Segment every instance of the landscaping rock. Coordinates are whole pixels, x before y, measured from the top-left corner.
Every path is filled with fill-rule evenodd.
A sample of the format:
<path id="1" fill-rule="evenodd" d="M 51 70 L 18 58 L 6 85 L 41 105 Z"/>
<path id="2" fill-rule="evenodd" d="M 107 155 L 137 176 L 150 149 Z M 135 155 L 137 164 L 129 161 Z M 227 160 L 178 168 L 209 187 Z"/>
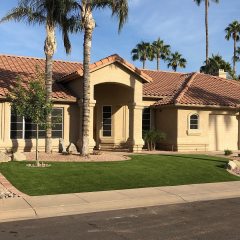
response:
<path id="1" fill-rule="evenodd" d="M 228 169 L 233 170 L 234 170 L 238 167 L 236 163 L 234 162 L 236 161 L 229 161 L 228 165 Z"/>
<path id="2" fill-rule="evenodd" d="M 78 153 L 78 151 L 75 145 L 76 144 L 71 143 L 70 144 L 67 148 L 67 152 L 70 154 Z"/>
<path id="3" fill-rule="evenodd" d="M 64 143 L 64 139 L 60 138 L 59 141 L 59 153 L 66 153 L 66 148 Z"/>
<path id="4" fill-rule="evenodd" d="M 3 162 L 7 162 L 11 161 L 11 158 L 6 154 L 2 152 L 0 152 L 0 163 Z"/>
<path id="5" fill-rule="evenodd" d="M 13 161 L 26 161 L 27 159 L 25 154 L 21 152 L 15 152 L 13 155 Z"/>

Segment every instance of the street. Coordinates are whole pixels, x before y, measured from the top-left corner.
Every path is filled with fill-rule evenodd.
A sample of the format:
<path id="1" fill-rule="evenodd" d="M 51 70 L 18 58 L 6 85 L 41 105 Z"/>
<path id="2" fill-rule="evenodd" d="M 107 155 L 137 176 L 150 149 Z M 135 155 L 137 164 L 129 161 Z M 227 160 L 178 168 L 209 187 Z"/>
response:
<path id="1" fill-rule="evenodd" d="M 216 240 L 240 240 L 240 198 L 234 199 L 190 203 L 162 206 L 125 210 L 89 214 L 33 220 L 4 223 L 0 223 L 0 240 L 10 240 L 14 239 L 25 240 L 75 240 L 79 239 L 84 240 L 93 240 L 98 239 L 105 240 L 136 239 L 141 240 L 145 239 L 149 240 L 153 239 L 174 240 L 182 239 L 183 240 Z"/>

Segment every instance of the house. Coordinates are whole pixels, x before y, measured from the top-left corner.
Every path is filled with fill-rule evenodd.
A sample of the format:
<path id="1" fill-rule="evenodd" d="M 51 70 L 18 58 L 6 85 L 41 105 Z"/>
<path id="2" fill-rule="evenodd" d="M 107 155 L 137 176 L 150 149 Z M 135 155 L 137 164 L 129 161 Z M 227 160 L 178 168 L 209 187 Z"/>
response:
<path id="1" fill-rule="evenodd" d="M 142 132 L 152 128 L 160 130 L 166 133 L 167 139 L 158 146 L 162 149 L 180 151 L 212 151 L 228 149 L 239 150 L 239 126 L 240 82 L 198 73 L 179 73 L 160 71 L 140 70 L 117 55 L 113 55 L 91 64 L 90 69 L 91 74 L 90 85 L 90 136 L 89 145 L 90 149 L 128 148 L 135 152 L 140 152 L 144 144 L 142 137 Z M 6 97 L 17 76 L 21 76 L 24 80 L 24 84 L 28 83 L 29 79 L 35 72 L 36 66 L 43 70 L 45 63 L 43 59 L 16 56 L 0 55 L 0 150 L 12 148 L 27 151 L 34 149 L 35 142 L 34 137 L 36 133 L 35 126 L 30 120 L 15 115 Z M 66 144 L 72 142 L 81 146 L 81 132 L 82 120 L 81 116 L 83 92 L 83 68 L 81 63 L 55 61 L 53 72 L 54 83 L 53 88 L 53 97 L 54 103 L 53 118 L 62 119 L 53 126 L 52 134 L 53 138 L 53 150 L 58 150 L 59 138 L 63 138 Z M 44 149 L 45 143 L 44 139 L 45 131 L 40 130 L 40 149 Z"/>

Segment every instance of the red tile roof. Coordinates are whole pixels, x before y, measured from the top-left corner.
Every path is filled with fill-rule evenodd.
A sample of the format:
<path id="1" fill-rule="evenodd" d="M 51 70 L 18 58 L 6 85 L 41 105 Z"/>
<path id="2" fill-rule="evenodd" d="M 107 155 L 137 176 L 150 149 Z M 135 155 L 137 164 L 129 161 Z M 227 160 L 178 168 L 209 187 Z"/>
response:
<path id="1" fill-rule="evenodd" d="M 140 70 L 117 55 L 113 55 L 96 62 L 90 66 L 90 71 L 94 71 L 102 67 L 110 64 L 116 62 L 121 64 L 142 78 L 145 83 L 143 86 L 143 95 L 147 97 L 158 98 L 162 98 L 154 104 L 158 106 L 167 105 L 178 105 L 201 106 L 219 106 L 236 108 L 240 107 L 240 82 L 232 80 L 228 80 L 218 77 L 197 73 L 188 73 L 190 74 L 147 70 Z M 0 98 L 5 98 L 11 87 L 15 81 L 17 76 L 21 76 L 27 85 L 29 77 L 33 75 L 36 70 L 37 65 L 41 71 L 44 71 L 45 64 L 45 60 L 37 58 L 0 55 Z M 54 61 L 53 68 L 53 76 L 54 80 L 67 81 L 72 79 L 75 77 L 83 74 L 82 64 L 78 63 L 61 61 Z M 54 82 L 53 87 L 53 98 L 57 101 L 76 101 L 76 98 L 65 88 L 63 84 Z"/>
<path id="2" fill-rule="evenodd" d="M 0 98 L 5 98 L 8 93 L 10 88 L 16 80 L 19 75 L 25 81 L 25 85 L 29 79 L 36 71 L 36 67 L 38 67 L 40 71 L 44 72 L 45 64 L 45 60 L 43 59 L 28 57 L 24 57 L 4 55 L 0 55 Z M 54 61 L 53 66 L 53 79 L 56 80 L 82 66 L 80 63 L 69 62 L 59 61 Z M 58 83 L 53 83 L 53 99 L 57 101 L 76 101 L 76 99 L 68 90 L 64 88 L 64 86 Z"/>
<path id="3" fill-rule="evenodd" d="M 160 106 L 167 105 L 178 105 L 201 106 L 217 106 L 237 108 L 240 107 L 240 82 L 233 80 L 229 80 L 218 77 L 200 73 L 196 73 L 186 74 L 166 72 L 145 70 L 144 72 L 150 75 L 154 79 L 151 83 L 145 84 L 143 92 L 145 96 L 152 96 L 150 97 L 158 96 L 163 98 L 154 104 Z"/>
<path id="4" fill-rule="evenodd" d="M 144 81 L 145 82 L 151 82 L 152 80 L 151 76 L 150 76 L 143 71 L 137 68 L 133 65 L 122 58 L 119 55 L 115 54 L 100 60 L 90 65 L 90 72 L 94 71 L 98 69 L 116 62 L 119 63 L 127 68 L 131 71 L 140 76 Z M 75 71 L 59 79 L 59 82 L 63 82 L 70 81 L 76 77 L 79 76 L 83 76 L 83 67 L 81 66 L 80 68 L 76 69 L 75 70 Z"/>

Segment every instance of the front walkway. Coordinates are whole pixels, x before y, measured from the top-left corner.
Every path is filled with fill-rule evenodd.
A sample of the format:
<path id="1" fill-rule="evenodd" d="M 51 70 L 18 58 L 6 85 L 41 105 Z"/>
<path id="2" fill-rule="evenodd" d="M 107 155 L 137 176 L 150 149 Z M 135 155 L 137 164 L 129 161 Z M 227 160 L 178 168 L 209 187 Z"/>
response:
<path id="1" fill-rule="evenodd" d="M 69 215 L 98 212 L 104 211 L 135 208 L 183 203 L 221 199 L 234 198 L 240 197 L 240 181 L 235 182 L 212 183 L 206 184 L 199 184 L 178 186 L 131 189 L 111 191 L 67 194 L 61 195 L 39 196 L 33 197 L 27 196 L 2 200 L 0 200 L 0 222 L 28 219 L 33 219 Z"/>

